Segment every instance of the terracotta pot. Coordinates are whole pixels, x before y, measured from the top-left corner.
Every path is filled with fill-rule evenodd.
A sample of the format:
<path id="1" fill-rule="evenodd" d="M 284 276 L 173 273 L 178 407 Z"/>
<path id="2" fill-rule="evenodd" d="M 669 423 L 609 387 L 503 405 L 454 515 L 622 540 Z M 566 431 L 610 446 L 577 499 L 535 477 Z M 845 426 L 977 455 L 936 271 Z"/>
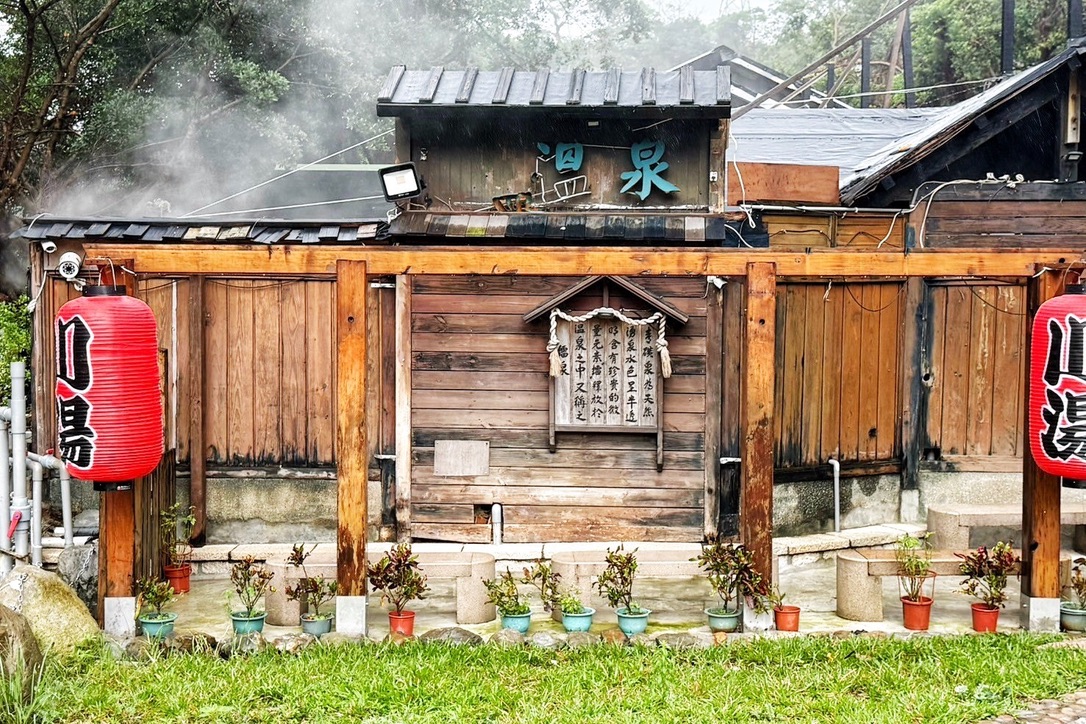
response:
<path id="1" fill-rule="evenodd" d="M 413 636 L 413 632 L 415 616 L 415 612 L 409 611 L 405 611 L 398 613 L 390 610 L 389 615 L 390 631 L 401 634 L 408 637 Z"/>
<path id="2" fill-rule="evenodd" d="M 985 603 L 974 603 L 971 605 L 973 630 L 977 632 L 994 632 L 997 630 L 1000 607 L 995 607 L 989 608 Z"/>
<path id="3" fill-rule="evenodd" d="M 775 628 L 779 631 L 799 631 L 800 607 L 793 605 L 782 605 L 774 608 L 774 614 Z"/>
<path id="4" fill-rule="evenodd" d="M 902 597 L 904 627 L 909 630 L 915 630 L 924 631 L 928 630 L 930 622 L 930 615 L 933 599 L 928 597 L 921 597 L 921 601 L 912 601 L 905 597 Z"/>
<path id="5" fill-rule="evenodd" d="M 187 593 L 190 589 L 190 583 L 191 565 L 186 564 L 179 566 L 166 565 L 163 569 L 164 575 L 175 593 Z"/>

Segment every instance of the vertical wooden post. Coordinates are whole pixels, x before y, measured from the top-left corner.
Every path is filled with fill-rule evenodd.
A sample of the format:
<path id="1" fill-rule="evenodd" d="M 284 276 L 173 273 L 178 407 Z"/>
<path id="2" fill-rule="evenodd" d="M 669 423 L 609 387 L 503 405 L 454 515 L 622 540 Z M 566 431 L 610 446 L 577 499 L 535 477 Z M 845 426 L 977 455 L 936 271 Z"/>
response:
<path id="1" fill-rule="evenodd" d="M 340 260 L 336 265 L 337 279 L 337 447 L 338 514 L 337 537 L 337 577 L 340 596 L 364 596 L 366 592 L 367 482 L 368 473 L 366 402 L 367 341 L 366 326 L 367 279 L 365 262 Z"/>
<path id="2" fill-rule="evenodd" d="M 906 8 L 902 42 L 902 61 L 903 81 L 905 89 L 905 108 L 912 108 L 916 106 L 916 96 L 915 91 L 911 90 L 914 86 L 911 15 L 910 10 Z"/>
<path id="3" fill-rule="evenodd" d="M 1061 596 L 1059 579 L 1061 492 L 1060 478 L 1040 470 L 1032 457 L 1028 437 L 1029 410 L 1031 405 L 1029 384 L 1024 385 L 1025 403 L 1022 408 L 1025 419 L 1023 426 L 1025 440 L 1023 446 L 1023 557 L 1021 588 L 1023 595 L 1034 598 L 1057 599 Z M 1048 271 L 1030 281 L 1025 349 L 1026 355 L 1026 370 L 1030 369 L 1032 320 L 1039 305 L 1063 292 L 1062 273 Z"/>
<path id="4" fill-rule="evenodd" d="M 191 541 L 193 545 L 202 546 L 206 539 L 206 451 L 203 406 L 205 372 L 204 365 L 205 335 L 205 314 L 204 297 L 205 279 L 203 275 L 190 276 L 189 324 L 188 394 L 190 411 L 189 426 L 190 490 L 190 503 L 194 510 L 195 523 Z"/>
<path id="5" fill-rule="evenodd" d="M 401 542 L 411 542 L 411 463 L 412 447 L 411 424 L 411 323 L 412 293 L 410 276 L 401 275 L 396 278 L 396 334 L 395 347 L 396 369 L 395 375 L 396 421 L 395 446 L 396 456 L 395 472 L 396 486 L 395 504 L 397 540 Z"/>
<path id="6" fill-rule="evenodd" d="M 1002 0 L 1002 16 L 1000 68 L 1001 74 L 1005 76 L 1013 74 L 1014 70 L 1015 0 Z"/>
<path id="7" fill-rule="evenodd" d="M 705 490 L 703 531 L 706 536 L 715 535 L 718 531 L 720 504 L 721 453 L 723 352 L 723 291 L 709 285 L 707 309 L 705 406 L 704 455 Z"/>
<path id="8" fill-rule="evenodd" d="M 865 37 L 861 39 L 861 89 L 860 108 L 868 108 L 872 106 L 870 92 L 871 92 L 872 60 L 872 42 L 870 37 Z"/>
<path id="9" fill-rule="evenodd" d="M 901 384 L 903 411 L 901 424 L 902 446 L 902 459 L 901 487 L 903 491 L 918 490 L 919 464 L 921 453 L 922 431 L 925 419 L 927 381 L 924 376 L 930 375 L 927 328 L 928 321 L 927 302 L 930 298 L 925 280 L 920 278 L 910 278 L 905 283 L 906 287 L 902 352 Z"/>
<path id="10" fill-rule="evenodd" d="M 741 539 L 752 552 L 758 572 L 767 577 L 772 575 L 774 436 L 774 393 L 775 371 L 776 272 L 774 263 L 756 262 L 747 265 L 747 288 L 741 411 L 741 502 L 740 523 Z"/>
<path id="11" fill-rule="evenodd" d="M 716 130 L 710 138 L 710 157 L 709 208 L 710 213 L 720 214 L 724 213 L 727 201 L 725 196 L 727 172 L 726 154 L 730 124 L 729 119 L 721 119 Z"/>

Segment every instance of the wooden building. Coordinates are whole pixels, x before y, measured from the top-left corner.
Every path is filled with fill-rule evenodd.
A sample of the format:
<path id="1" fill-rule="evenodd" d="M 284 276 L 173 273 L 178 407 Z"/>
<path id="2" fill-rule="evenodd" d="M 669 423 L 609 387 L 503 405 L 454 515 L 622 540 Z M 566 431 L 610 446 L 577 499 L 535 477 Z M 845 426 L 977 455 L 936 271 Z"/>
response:
<path id="1" fill-rule="evenodd" d="M 913 190 L 925 203 L 864 211 L 810 202 L 838 192 L 836 171 L 763 168 L 764 174 L 794 177 L 726 215 L 729 89 L 726 71 L 556 72 L 393 70 L 380 95 L 379 114 L 396 117 L 398 159 L 418 166 L 427 188 L 390 223 L 41 219 L 21 231 L 24 238 L 57 246 L 32 254 L 34 289 L 44 285 L 35 362 L 38 409 L 51 409 L 50 314 L 75 291 L 54 272 L 60 252 L 78 251 L 90 275 L 111 267 L 127 271 L 160 320 L 172 448 L 190 471 L 193 501 L 204 506 L 208 487 L 225 470 L 286 469 L 286 485 L 305 485 L 305 472 L 334 464 L 341 591 L 363 593 L 360 562 L 367 538 L 490 541 L 492 504 L 502 504 L 505 541 L 698 540 L 712 531 L 736 534 L 754 548 L 764 571 L 770 566 L 774 485 L 824 476 L 831 456 L 852 476 L 893 476 L 897 490 L 916 490 L 926 470 L 1020 470 L 1026 466 L 1027 529 L 1034 538 L 1033 595 L 1052 596 L 1059 543 L 1039 521 L 1059 507 L 1059 488 L 1021 455 L 1027 315 L 1082 266 L 1078 221 L 1086 216 L 1083 185 L 1000 181 L 946 184 L 927 197 L 921 184 L 946 181 L 989 143 L 1015 147 L 1016 123 L 1048 123 L 1053 105 L 1077 119 L 1078 50 L 1072 50 L 950 119 L 910 150 L 870 166 L 871 176 L 842 183 L 845 203 L 864 203 L 920 174 Z M 1070 181 L 1072 143 L 1063 126 L 1045 126 L 1056 178 Z M 38 416 L 37 440 L 55 439 L 50 415 Z M 606 357 L 618 339 L 624 343 L 614 366 Z M 959 164 L 923 165 L 943 153 Z"/>

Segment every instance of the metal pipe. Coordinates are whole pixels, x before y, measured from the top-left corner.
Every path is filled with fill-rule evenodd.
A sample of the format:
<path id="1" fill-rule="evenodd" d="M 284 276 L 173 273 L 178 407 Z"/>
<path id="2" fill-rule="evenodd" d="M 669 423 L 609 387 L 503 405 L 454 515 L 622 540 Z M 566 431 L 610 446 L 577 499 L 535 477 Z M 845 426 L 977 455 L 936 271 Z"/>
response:
<path id="1" fill-rule="evenodd" d="M 493 503 L 491 512 L 492 532 L 492 543 L 496 545 L 501 545 L 503 541 L 503 515 L 502 504 L 498 503 Z"/>
<path id="2" fill-rule="evenodd" d="M 835 532 L 840 532 L 841 528 L 840 523 L 840 464 L 838 460 L 831 458 L 827 461 L 833 469 L 834 493 L 834 518 Z"/>
<path id="3" fill-rule="evenodd" d="M 29 552 L 30 507 L 27 495 L 27 457 L 25 378 L 25 362 L 11 362 L 11 379 L 12 393 L 11 404 L 12 492 L 11 514 L 20 513 L 21 518 L 15 532 L 14 550 L 17 556 L 26 557 Z"/>
<path id="4" fill-rule="evenodd" d="M 71 476 L 62 460 L 53 455 L 39 455 L 27 452 L 28 459 L 41 464 L 44 468 L 57 471 L 61 487 L 64 544 L 66 548 L 74 545 L 74 532 L 72 520 L 71 487 Z"/>
<path id="5" fill-rule="evenodd" d="M 30 522 L 30 539 L 31 561 L 33 566 L 42 567 L 42 503 L 44 468 L 40 463 L 28 460 L 27 465 L 32 473 L 32 516 Z"/>
<path id="6" fill-rule="evenodd" d="M 13 561 L 11 557 L 2 553 L 12 551 L 11 541 L 7 533 L 11 518 L 10 501 L 10 457 L 9 430 L 10 408 L 0 408 L 0 577 L 4 576 L 13 568 Z"/>

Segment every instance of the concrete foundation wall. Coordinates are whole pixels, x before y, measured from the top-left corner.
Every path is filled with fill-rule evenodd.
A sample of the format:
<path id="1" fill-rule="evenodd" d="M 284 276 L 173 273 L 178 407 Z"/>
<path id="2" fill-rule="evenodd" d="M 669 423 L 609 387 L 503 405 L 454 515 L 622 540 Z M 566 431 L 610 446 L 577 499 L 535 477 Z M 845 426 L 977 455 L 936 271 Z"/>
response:
<path id="1" fill-rule="evenodd" d="M 834 531 L 834 488 L 832 479 L 779 484 L 774 486 L 774 536 L 795 536 Z M 898 476 L 884 475 L 841 479 L 841 528 L 855 528 L 882 523 L 898 521 L 900 504 L 900 480 Z"/>

